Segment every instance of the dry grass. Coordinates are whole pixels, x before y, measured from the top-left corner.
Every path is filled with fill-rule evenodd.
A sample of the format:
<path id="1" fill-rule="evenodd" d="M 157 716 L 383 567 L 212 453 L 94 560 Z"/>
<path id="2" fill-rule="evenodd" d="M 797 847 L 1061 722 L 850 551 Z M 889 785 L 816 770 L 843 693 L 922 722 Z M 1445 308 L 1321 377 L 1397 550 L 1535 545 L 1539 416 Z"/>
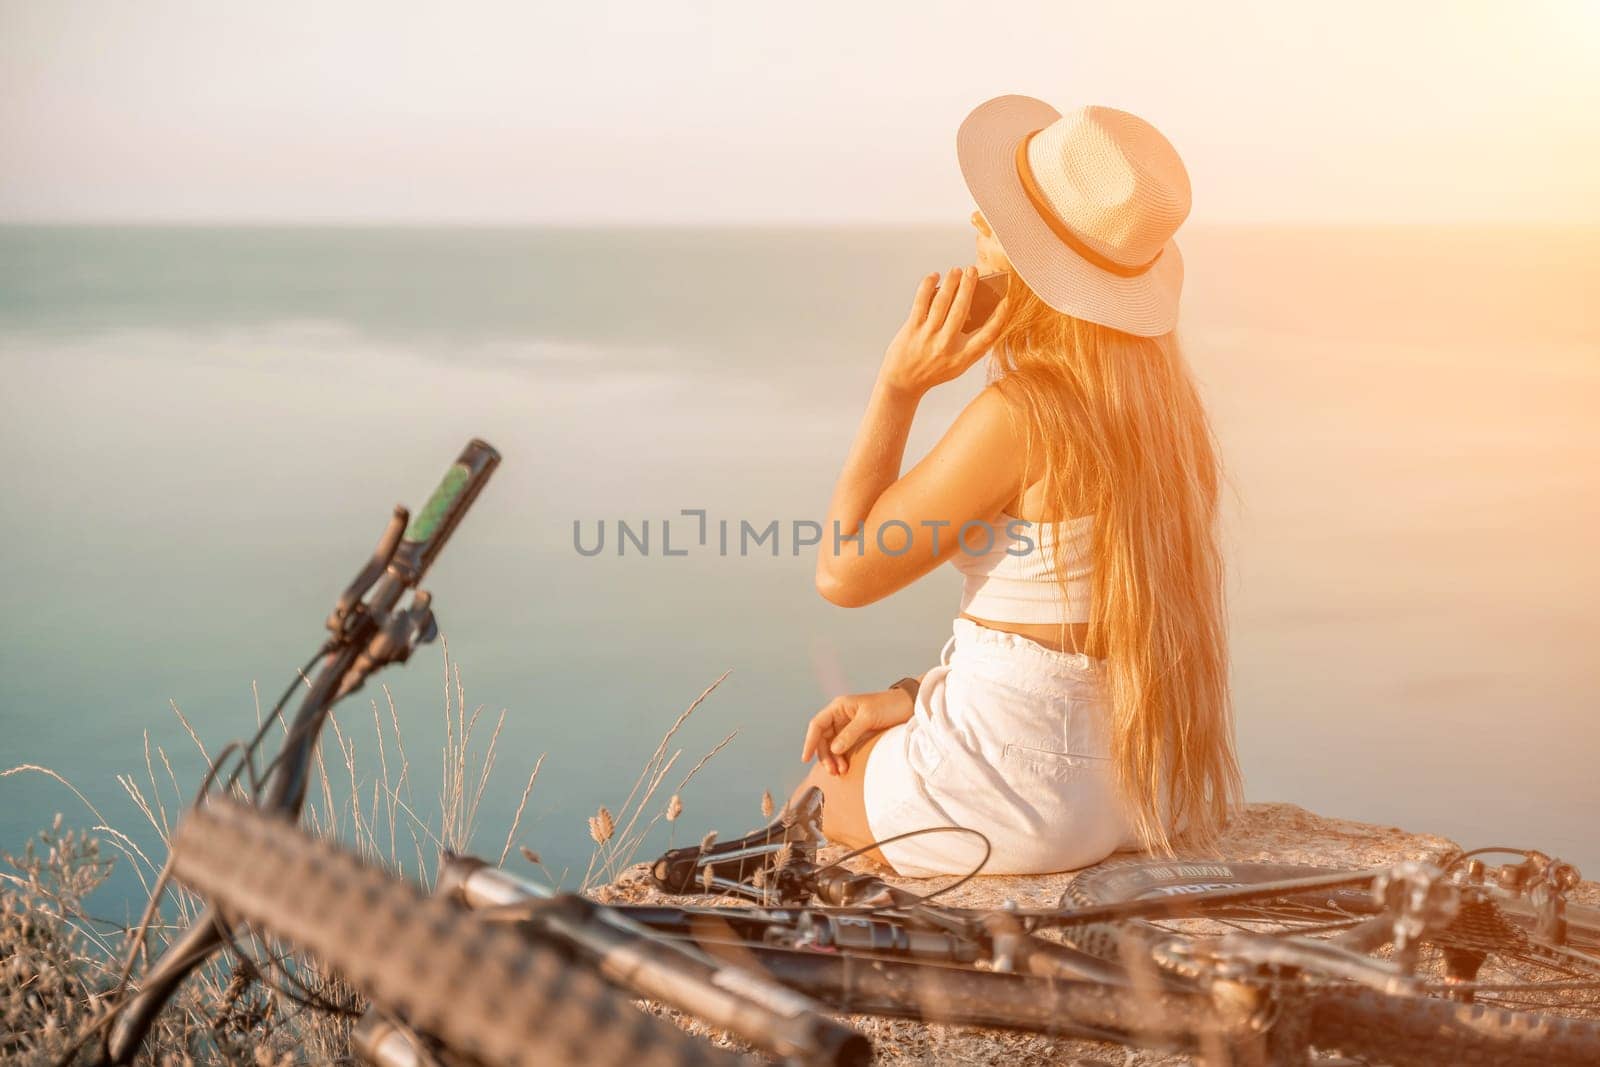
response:
<path id="1" fill-rule="evenodd" d="M 125 953 L 126 928 L 95 917 L 86 902 L 119 862 L 132 869 L 147 893 L 158 883 L 171 833 L 189 799 L 164 749 L 145 735 L 143 776 L 116 777 L 139 819 L 146 821 L 163 845 L 163 855 L 149 856 L 132 837 L 115 828 L 73 783 L 51 769 L 27 763 L 0 773 L 0 779 L 21 774 L 44 774 L 72 791 L 94 819 L 87 829 L 68 828 L 60 814 L 16 855 L 0 852 L 0 1062 L 24 1064 L 54 1064 L 86 1025 L 102 1015 Z M 445 731 L 440 792 L 431 818 L 419 814 L 398 711 L 387 688 L 366 707 L 348 701 L 330 721 L 317 753 L 303 824 L 313 833 L 339 839 L 365 857 L 431 888 L 441 850 L 467 851 L 496 760 L 505 711 L 495 714 L 491 731 L 482 704 L 469 709 L 459 669 L 445 645 L 443 680 Z M 355 1013 L 363 1008 L 356 994 L 310 959 L 251 934 L 238 944 L 242 955 L 222 954 L 188 980 L 160 1017 L 139 1062 L 157 1064 L 219 1063 L 271 1067 L 285 1064 L 350 1062 L 351 1015 L 304 1007 L 291 993 L 309 994 Z M 662 817 L 673 823 L 682 808 L 681 791 L 709 759 L 733 740 L 730 734 L 679 780 L 666 803 L 657 800 L 681 749 L 668 753 L 671 739 L 722 680 L 718 678 L 671 725 L 614 818 L 608 810 L 581 887 L 588 889 L 627 867 L 650 831 Z M 204 909 L 201 899 L 170 885 L 150 930 L 144 958 L 153 958 Z M 535 758 L 497 859 L 502 864 L 515 846 L 528 800 L 545 757 Z M 176 704 L 173 710 L 204 759 L 211 756 Z M 520 846 L 522 858 L 538 864 L 538 854 Z"/>

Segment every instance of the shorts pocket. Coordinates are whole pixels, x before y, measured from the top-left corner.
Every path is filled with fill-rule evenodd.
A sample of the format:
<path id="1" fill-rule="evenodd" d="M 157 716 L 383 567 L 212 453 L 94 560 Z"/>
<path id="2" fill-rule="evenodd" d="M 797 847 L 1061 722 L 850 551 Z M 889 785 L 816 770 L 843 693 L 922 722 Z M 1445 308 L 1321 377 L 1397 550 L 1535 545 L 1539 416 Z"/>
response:
<path id="1" fill-rule="evenodd" d="M 1092 773 L 1107 771 L 1111 767 L 1109 758 L 1071 753 L 1019 743 L 1007 743 L 1002 750 L 1002 760 L 1010 764 L 1024 767 L 1051 777 L 1066 779 Z"/>
<path id="2" fill-rule="evenodd" d="M 906 740 L 906 762 L 920 780 L 926 781 L 935 774 L 944 761 L 944 753 L 927 728 L 919 728 L 911 733 Z"/>

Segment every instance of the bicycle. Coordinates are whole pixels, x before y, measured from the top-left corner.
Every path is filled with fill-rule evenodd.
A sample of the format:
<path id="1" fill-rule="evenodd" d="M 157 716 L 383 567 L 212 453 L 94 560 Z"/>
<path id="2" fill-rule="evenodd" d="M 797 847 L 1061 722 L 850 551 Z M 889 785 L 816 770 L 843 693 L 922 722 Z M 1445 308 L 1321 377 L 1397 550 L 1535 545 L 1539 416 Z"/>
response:
<path id="1" fill-rule="evenodd" d="M 374 909 L 370 902 L 394 896 L 396 880 L 372 870 L 356 879 L 356 860 L 247 809 L 208 807 L 187 821 L 175 846 L 180 877 L 267 927 L 285 933 L 320 921 L 326 929 L 298 935 L 310 951 L 359 977 L 384 968 L 385 952 L 441 960 L 463 952 L 467 915 L 501 928 L 510 945 L 554 947 L 568 963 L 596 969 L 632 995 L 660 1000 L 737 1035 L 756 1048 L 808 1062 L 866 1062 L 862 1043 L 822 1051 L 775 1039 L 785 1016 L 750 1011 L 739 995 L 709 1004 L 703 989 L 749 994 L 736 980 L 710 978 L 731 957 L 743 976 L 760 975 L 836 1011 L 1010 1028 L 1201 1053 L 1214 1063 L 1305 1063 L 1314 1049 L 1385 1063 L 1577 1064 L 1594 1062 L 1600 1039 L 1593 992 L 1600 987 L 1600 911 L 1563 902 L 1577 872 L 1536 852 L 1494 869 L 1467 853 L 1432 871 L 1413 861 L 1374 871 L 1330 871 L 1275 865 L 1120 862 L 1089 870 L 1070 883 L 1063 906 L 1050 909 L 956 909 L 818 857 L 821 794 L 814 791 L 773 823 L 733 842 L 668 852 L 649 868 L 656 885 L 683 898 L 709 893 L 742 897 L 748 905 L 601 904 L 520 879 L 471 857 L 447 856 L 434 897 Z M 518 1023 L 494 982 L 470 989 L 446 967 L 424 968 L 381 998 L 392 1014 L 369 1016 L 358 1030 L 357 1047 L 368 1063 L 392 1067 L 484 1048 L 485 1035 Z M 1489 980 L 1501 957 L 1591 977 L 1505 983 Z M 266 881 L 242 857 L 263 852 L 288 874 Z M 1541 1012 L 1511 1002 L 1542 993 Z M 815 1005 L 802 999 L 788 1018 L 805 1018 Z M 401 925 L 408 909 L 431 919 Z M 1175 924 L 1223 925 L 1224 934 Z M 1393 947 L 1387 959 L 1370 955 L 1384 943 Z"/>
<path id="2" fill-rule="evenodd" d="M 1025 1029 L 1208 1052 L 1214 1059 L 1303 1063 L 1312 1048 L 1383 1063 L 1600 1063 L 1600 909 L 1568 903 L 1565 896 L 1581 881 L 1577 869 L 1535 851 L 1484 849 L 1369 871 L 1329 870 L 1286 865 L 1122 860 L 1079 873 L 1056 909 L 971 909 L 934 906 L 931 894 L 913 893 L 816 857 L 821 795 L 814 793 L 767 827 L 727 844 L 671 850 L 648 867 L 651 879 L 664 894 L 741 896 L 758 907 L 741 910 L 616 905 L 620 911 L 668 936 L 705 938 L 709 924 L 723 923 L 719 936 L 777 977 L 837 1010 Z M 508 899 L 521 882 L 470 861 L 452 863 L 459 894 L 468 904 Z M 1483 855 L 1510 852 L 1518 859 L 1490 868 Z"/>
<path id="3" fill-rule="evenodd" d="M 821 792 L 813 791 L 767 826 L 734 841 L 669 851 L 649 867 L 659 889 L 679 896 L 730 895 L 754 905 L 605 905 L 514 878 L 469 857 L 447 857 L 434 897 L 296 829 L 310 760 L 331 706 L 435 634 L 431 597 L 416 586 L 500 460 L 488 444 L 471 441 L 416 519 L 398 507 L 373 556 L 330 613 L 319 667 L 278 755 L 258 772 L 255 757 L 268 726 L 300 683 L 291 686 L 252 740 L 219 753 L 196 806 L 182 821 L 145 918 L 172 876 L 204 896 L 210 909 L 160 960 L 131 998 L 118 999 L 85 1039 L 106 1030 L 103 1059 L 126 1063 L 176 984 L 246 925 L 283 938 L 345 977 L 368 997 L 371 1010 L 356 1035 L 358 1051 L 373 1063 L 728 1063 L 732 1056 L 629 1004 L 636 997 L 670 1005 L 763 1051 L 801 1063 L 856 1065 L 871 1058 L 866 1038 L 828 1016 L 830 1010 L 1018 1028 L 1184 1050 L 1235 1062 L 1302 1063 L 1313 1048 L 1393 1062 L 1579 1063 L 1600 1061 L 1600 912 L 1567 904 L 1578 872 L 1538 853 L 1493 869 L 1467 853 L 1436 869 L 1413 863 L 1382 871 L 1327 871 L 1241 865 L 1113 864 L 1082 874 L 1055 909 L 962 909 L 934 903 L 955 885 L 919 895 L 821 857 Z M 127 987 L 141 937 L 134 936 L 116 994 Z"/>

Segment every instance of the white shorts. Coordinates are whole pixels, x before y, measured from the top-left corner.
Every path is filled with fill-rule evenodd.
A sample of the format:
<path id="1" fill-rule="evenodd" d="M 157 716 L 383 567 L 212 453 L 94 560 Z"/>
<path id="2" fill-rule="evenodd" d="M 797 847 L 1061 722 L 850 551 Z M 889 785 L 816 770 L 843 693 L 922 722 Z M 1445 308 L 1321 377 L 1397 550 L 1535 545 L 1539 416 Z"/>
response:
<path id="1" fill-rule="evenodd" d="M 870 754 L 864 774 L 864 805 L 871 833 L 877 841 L 920 828 L 955 825 L 979 831 L 989 839 L 992 850 L 983 874 L 1045 873 L 1085 867 L 1137 842 L 1115 787 L 1109 749 L 1110 719 L 1099 681 L 1100 662 L 1082 654 L 1057 652 L 1022 637 L 983 627 L 958 616 L 936 667 L 923 678 L 910 721 L 884 732 Z M 899 875 L 918 876 L 971 871 L 983 856 L 983 843 L 973 834 L 940 831 L 881 845 L 880 850 Z"/>

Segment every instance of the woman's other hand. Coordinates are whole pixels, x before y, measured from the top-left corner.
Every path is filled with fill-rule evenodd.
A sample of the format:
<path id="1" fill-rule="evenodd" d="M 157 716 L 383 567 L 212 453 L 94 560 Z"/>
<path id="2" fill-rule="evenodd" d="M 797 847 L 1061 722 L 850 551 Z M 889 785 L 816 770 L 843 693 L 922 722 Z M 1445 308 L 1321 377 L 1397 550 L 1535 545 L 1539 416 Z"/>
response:
<path id="1" fill-rule="evenodd" d="M 971 307 L 978 276 L 976 266 L 950 270 L 944 285 L 935 289 L 938 274 L 926 275 L 920 282 L 907 318 L 888 347 L 880 373 L 882 384 L 896 392 L 918 398 L 935 386 L 959 377 L 993 345 L 1004 325 L 1009 299 L 1005 297 L 985 322 L 970 335 L 961 332 Z"/>
<path id="2" fill-rule="evenodd" d="M 801 759 L 804 763 L 814 756 L 835 776 L 848 771 L 850 753 L 858 743 L 872 734 L 908 721 L 913 713 L 912 697 L 901 687 L 887 690 L 836 698 L 814 716 L 807 728 Z"/>

